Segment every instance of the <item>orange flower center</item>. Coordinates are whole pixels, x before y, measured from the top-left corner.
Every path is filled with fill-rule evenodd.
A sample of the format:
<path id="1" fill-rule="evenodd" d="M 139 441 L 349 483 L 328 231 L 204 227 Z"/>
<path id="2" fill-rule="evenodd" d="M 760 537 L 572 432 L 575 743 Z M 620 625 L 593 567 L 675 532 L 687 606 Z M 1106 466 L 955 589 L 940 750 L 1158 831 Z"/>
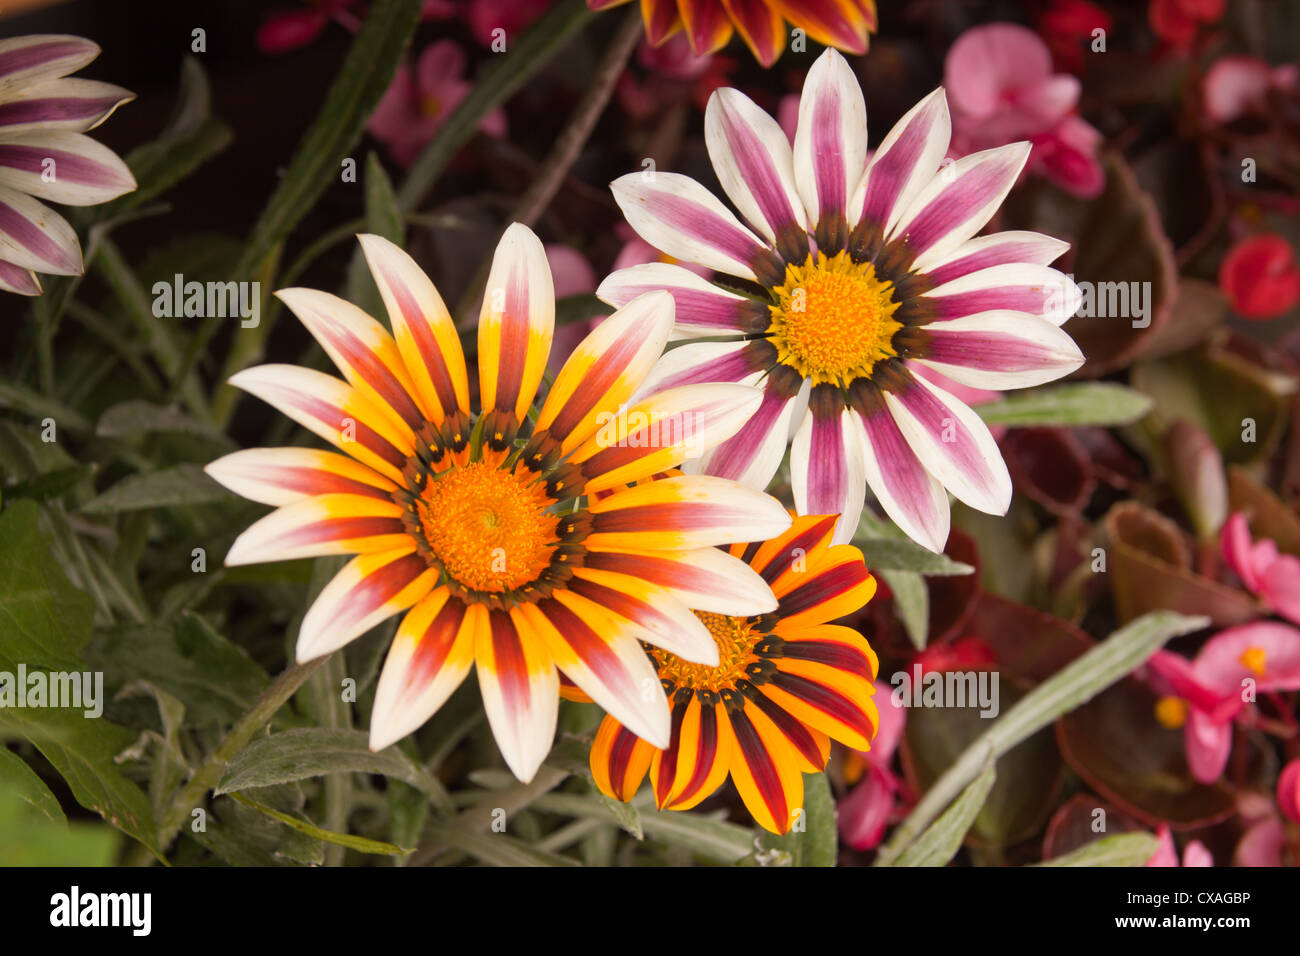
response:
<path id="1" fill-rule="evenodd" d="M 1257 676 L 1263 677 L 1265 671 L 1267 655 L 1263 648 L 1253 646 L 1248 648 L 1240 657 L 1240 663 Z"/>
<path id="2" fill-rule="evenodd" d="M 1188 704 L 1183 699 L 1172 696 L 1164 696 L 1159 699 L 1155 706 L 1155 715 L 1158 722 L 1167 729 L 1179 729 L 1185 724 L 1188 713 Z"/>
<path id="3" fill-rule="evenodd" d="M 522 476 L 484 462 L 471 462 L 431 476 L 416 505 L 425 540 L 448 576 L 467 589 L 495 593 L 516 589 L 535 580 L 548 564 L 557 544 L 559 516 L 545 510 L 554 502 L 544 494 L 544 486 L 526 474 Z"/>
<path id="4" fill-rule="evenodd" d="M 847 385 L 857 378 L 869 378 L 876 362 L 898 354 L 892 344 L 893 336 L 903 325 L 892 318 L 900 303 L 893 300 L 893 283 L 877 278 L 873 265 L 854 263 L 845 251 L 828 258 L 823 253 L 812 254 L 802 266 L 788 265 L 784 284 L 773 290 L 777 301 L 770 306 L 771 318 L 768 330 L 771 343 L 777 348 L 779 361 L 790 366 L 813 383 Z"/>
<path id="5" fill-rule="evenodd" d="M 750 619 L 696 611 L 696 615 L 705 625 L 713 637 L 718 648 L 719 665 L 715 667 L 689 662 L 659 648 L 653 648 L 651 652 L 657 661 L 661 677 L 670 680 L 678 687 L 719 691 L 734 688 L 739 680 L 746 677 L 746 668 L 758 658 L 751 652 L 763 635 L 755 632 L 749 623 Z"/>

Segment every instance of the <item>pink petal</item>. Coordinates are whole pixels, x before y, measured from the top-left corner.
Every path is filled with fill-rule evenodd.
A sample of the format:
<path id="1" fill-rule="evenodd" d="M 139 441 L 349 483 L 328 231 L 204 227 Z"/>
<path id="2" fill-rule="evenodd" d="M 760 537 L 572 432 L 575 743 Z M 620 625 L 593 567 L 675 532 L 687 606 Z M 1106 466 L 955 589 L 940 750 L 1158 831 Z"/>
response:
<path id="1" fill-rule="evenodd" d="M 1252 593 L 1258 593 L 1261 586 L 1261 568 L 1253 561 L 1252 540 L 1245 516 L 1237 511 L 1229 517 L 1223 526 L 1221 542 L 1222 552 L 1226 563 Z"/>
<path id="2" fill-rule="evenodd" d="M 1189 712 L 1184 731 L 1185 754 L 1193 778 L 1206 784 L 1216 782 L 1223 772 L 1231 752 L 1233 731 L 1231 722 L 1217 722 L 1201 711 L 1194 709 Z"/>

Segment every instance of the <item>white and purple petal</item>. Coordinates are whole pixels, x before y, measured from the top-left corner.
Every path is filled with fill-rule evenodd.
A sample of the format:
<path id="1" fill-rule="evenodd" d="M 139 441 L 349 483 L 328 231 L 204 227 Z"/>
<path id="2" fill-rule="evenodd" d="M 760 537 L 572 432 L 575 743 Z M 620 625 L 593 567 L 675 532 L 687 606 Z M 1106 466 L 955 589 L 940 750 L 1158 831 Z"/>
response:
<path id="1" fill-rule="evenodd" d="M 0 184 L 26 193 L 37 198 L 71 206 L 94 205 L 108 201 L 135 189 L 137 184 L 125 163 L 109 149 L 83 134 L 62 130 L 36 130 L 20 133 L 0 133 Z"/>
<path id="2" fill-rule="evenodd" d="M 0 99 L 9 99 L 15 89 L 66 76 L 94 60 L 100 51 L 99 45 L 77 36 L 48 34 L 44 35 L 27 35 L 0 40 Z"/>
<path id="3" fill-rule="evenodd" d="M 1047 266 L 1061 256 L 1069 247 L 1068 242 L 1034 232 L 1013 230 L 975 237 L 960 245 L 943 261 L 930 267 L 927 276 L 936 287 L 974 272 L 1005 264 L 1020 263 Z"/>
<path id="4" fill-rule="evenodd" d="M 40 295 L 42 290 L 39 280 L 35 273 L 6 261 L 0 258 L 0 290 L 31 296 Z"/>
<path id="5" fill-rule="evenodd" d="M 947 151 L 951 135 L 951 121 L 944 89 L 938 88 L 914 106 L 889 132 L 876 150 L 850 202 L 850 226 L 865 222 L 887 232 L 919 192 L 930 181 Z"/>
<path id="6" fill-rule="evenodd" d="M 947 320 L 992 311 L 1009 311 L 1029 314 L 1058 326 L 1074 315 L 1082 301 L 1081 291 L 1071 278 L 1048 266 L 1023 263 L 1008 263 L 973 272 L 931 289 L 910 304 L 929 320 Z"/>
<path id="7" fill-rule="evenodd" d="M 831 254 L 847 242 L 848 203 L 862 176 L 866 161 L 867 120 L 865 102 L 857 78 L 845 58 L 833 49 L 828 49 L 816 61 L 808 73 L 799 104 L 799 115 L 794 141 L 794 177 L 810 220 L 815 224 L 818 248 Z"/>
<path id="8" fill-rule="evenodd" d="M 118 86 L 98 81 L 66 77 L 23 88 L 0 102 L 0 133 L 9 134 L 38 128 L 85 132 L 101 124 L 120 106 L 134 99 L 134 94 Z"/>
<path id="9" fill-rule="evenodd" d="M 58 275 L 80 275 L 83 270 L 81 250 L 75 231 L 63 218 L 43 204 L 20 191 L 0 186 L 0 258 L 22 269 Z"/>
<path id="10" fill-rule="evenodd" d="M 989 514 L 1002 515 L 1009 509 L 1012 492 L 1011 478 L 996 443 L 983 422 L 969 407 L 949 393 L 922 378 L 908 374 L 902 387 L 885 393 L 885 400 L 903 435 L 926 469 L 960 500 L 974 508 Z"/>
<path id="11" fill-rule="evenodd" d="M 794 437 L 791 447 L 791 482 L 794 501 L 799 514 L 840 514 L 832 540 L 836 544 L 848 543 L 856 530 L 865 499 L 865 476 L 860 421 L 845 406 L 837 388 L 823 385 L 814 387 L 806 416 Z"/>
<path id="12" fill-rule="evenodd" d="M 747 222 L 789 261 L 802 261 L 808 253 L 807 221 L 795 182 L 790 143 L 777 122 L 740 91 L 730 88 L 720 88 L 711 95 L 705 112 L 705 138 L 710 157 L 722 188 Z"/>
<path id="13" fill-rule="evenodd" d="M 888 409 L 880 402 L 862 413 L 865 473 L 867 482 L 886 514 L 908 537 L 934 552 L 942 552 L 950 531 L 950 509 L 947 494 L 942 485 L 922 465 Z"/>
<path id="14" fill-rule="evenodd" d="M 637 392 L 634 401 L 667 389 L 688 385 L 718 382 L 732 382 L 755 386 L 767 364 L 761 360 L 767 356 L 775 357 L 775 351 L 763 342 L 732 341 L 728 342 L 692 342 L 669 350 L 660 357 Z"/>
<path id="15" fill-rule="evenodd" d="M 736 434 L 720 444 L 697 462 L 690 462 L 683 470 L 689 473 L 702 473 L 727 478 L 757 489 L 765 488 L 779 468 L 788 441 L 792 417 L 798 405 L 798 382 L 792 391 L 769 383 L 763 392 L 763 398 L 758 408 Z"/>
<path id="16" fill-rule="evenodd" d="M 783 271 L 775 254 L 762 240 L 745 226 L 706 188 L 690 177 L 676 173 L 647 171 L 622 176 L 610 185 L 615 198 L 629 224 L 645 241 L 674 258 L 747 279 L 758 280 L 760 271 L 770 280 L 778 280 Z"/>
<path id="17" fill-rule="evenodd" d="M 595 293 L 603 301 L 618 308 L 624 307 L 639 296 L 651 291 L 664 290 L 673 296 L 675 308 L 675 324 L 669 339 L 762 331 L 769 319 L 770 311 L 766 304 L 726 291 L 680 265 L 658 262 L 633 266 L 616 271 L 604 279 Z"/>
<path id="18" fill-rule="evenodd" d="M 1030 387 L 1059 379 L 1080 367 L 1085 358 L 1069 335 L 1050 322 L 1020 313 L 993 311 L 928 325 L 918 331 L 925 337 L 920 355 L 912 359 L 932 368 L 958 383 L 976 388 L 1002 390 Z"/>
<path id="19" fill-rule="evenodd" d="M 886 239 L 904 243 L 915 259 L 913 270 L 923 272 L 946 259 L 988 222 L 1018 178 L 1029 156 L 1030 143 L 1018 142 L 965 156 L 944 167 L 914 197 L 888 232 Z"/>

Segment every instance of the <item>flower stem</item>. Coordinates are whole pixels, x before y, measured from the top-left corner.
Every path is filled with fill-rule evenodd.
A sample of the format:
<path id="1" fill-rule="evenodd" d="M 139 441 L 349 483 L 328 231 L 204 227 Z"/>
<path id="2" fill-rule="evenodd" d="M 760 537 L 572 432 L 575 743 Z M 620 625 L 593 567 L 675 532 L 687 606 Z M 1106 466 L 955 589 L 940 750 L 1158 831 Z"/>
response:
<path id="1" fill-rule="evenodd" d="M 509 221 L 533 226 L 555 197 L 609 101 L 642 31 L 640 9 L 634 9 L 626 14 L 567 123 L 555 141 L 537 176 L 515 205 Z M 482 297 L 491 263 L 485 261 L 459 302 L 456 314 L 463 317 L 471 313 Z"/>
<path id="2" fill-rule="evenodd" d="M 295 663 L 285 669 L 260 696 L 249 711 L 234 725 L 218 747 L 212 752 L 185 785 L 178 790 L 170 806 L 159 821 L 158 846 L 164 854 L 191 812 L 220 779 L 228 763 L 240 752 L 256 733 L 268 723 L 280 708 L 330 656 L 326 656 L 304 663 Z"/>

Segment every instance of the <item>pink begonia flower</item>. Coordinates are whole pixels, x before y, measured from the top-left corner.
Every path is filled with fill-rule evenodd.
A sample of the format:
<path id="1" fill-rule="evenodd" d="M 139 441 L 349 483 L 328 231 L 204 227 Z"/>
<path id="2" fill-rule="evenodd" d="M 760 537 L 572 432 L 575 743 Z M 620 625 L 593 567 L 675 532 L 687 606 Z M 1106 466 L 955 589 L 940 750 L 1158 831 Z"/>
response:
<path id="1" fill-rule="evenodd" d="M 1251 867 L 1278 867 L 1283 865 L 1283 850 L 1285 843 L 1285 825 L 1277 815 L 1270 815 L 1250 825 L 1240 839 L 1234 852 L 1233 861 L 1234 865 Z"/>
<path id="2" fill-rule="evenodd" d="M 1170 828 L 1162 823 L 1157 832 L 1160 844 L 1157 850 L 1143 866 L 1150 867 L 1176 867 L 1180 865 L 1176 847 Z M 1212 856 L 1207 848 L 1199 841 L 1191 841 L 1184 849 L 1181 865 L 1185 867 L 1210 867 L 1214 865 Z"/>
<path id="3" fill-rule="evenodd" d="M 354 32 L 359 26 L 359 21 L 348 9 L 355 0 L 320 0 L 311 6 L 299 9 L 274 11 L 268 14 L 256 33 L 255 42 L 258 49 L 265 54 L 281 54 L 305 47 L 316 40 L 331 20 L 336 20 Z"/>
<path id="4" fill-rule="evenodd" d="M 1272 539 L 1253 540 L 1243 513 L 1233 513 L 1224 524 L 1221 540 L 1224 559 L 1248 590 L 1262 599 L 1273 612 L 1300 625 L 1300 558 L 1280 552 Z"/>
<path id="5" fill-rule="evenodd" d="M 413 70 L 409 63 L 402 63 L 367 124 L 368 132 L 386 145 L 395 160 L 403 166 L 410 164 L 473 86 L 465 77 L 467 62 L 466 53 L 452 40 L 440 40 L 426 47 L 420 55 Z M 478 126 L 483 132 L 496 137 L 504 136 L 506 129 L 505 113 L 498 108 L 485 115 Z"/>
<path id="6" fill-rule="evenodd" d="M 495 29 L 503 30 L 507 47 L 533 23 L 551 4 L 553 0 L 471 0 L 460 5 L 463 9 L 462 16 L 475 39 L 484 46 L 490 47 L 499 35 L 494 35 Z"/>
<path id="7" fill-rule="evenodd" d="M 309 45 L 317 39 L 332 19 L 354 34 L 360 29 L 361 18 L 350 9 L 357 4 L 357 0 L 314 0 L 303 8 L 274 11 L 268 14 L 256 34 L 255 43 L 260 52 L 271 55 L 286 53 Z M 422 20 L 440 19 L 450 15 L 455 10 L 450 0 L 424 0 L 421 13 Z"/>
<path id="8" fill-rule="evenodd" d="M 879 844 L 895 807 L 901 783 L 890 767 L 893 755 L 901 739 L 906 720 L 905 709 L 896 705 L 892 698 L 893 687 L 889 683 L 877 680 L 875 698 L 879 713 L 879 727 L 870 750 L 857 753 L 866 764 L 865 776 L 837 806 L 837 824 L 842 842 L 856 850 L 870 850 Z"/>
<path id="9" fill-rule="evenodd" d="M 953 125 L 951 156 L 961 156 L 1025 139 L 1034 144 L 1027 167 L 1080 198 L 1096 197 L 1104 185 L 1104 174 L 1097 157 L 1102 135 L 1075 113 L 1080 93 L 1080 80 L 1069 74 L 1052 74 L 1051 53 L 1041 37 L 1028 28 L 1012 23 L 995 23 L 968 29 L 951 46 L 945 62 L 945 79 Z"/>
<path id="10" fill-rule="evenodd" d="M 1201 26 L 1216 22 L 1223 16 L 1227 0 L 1152 0 L 1148 8 L 1148 20 L 1154 34 L 1169 46 L 1180 51 L 1191 46 Z"/>
<path id="11" fill-rule="evenodd" d="M 1052 0 L 1050 6 L 1040 17 L 1037 24 L 1039 33 L 1050 49 L 1057 67 L 1065 71 L 1078 73 L 1082 70 L 1085 50 L 1090 48 L 1095 30 L 1101 30 L 1108 34 L 1113 28 L 1113 18 L 1105 10 L 1088 0 Z"/>
<path id="12" fill-rule="evenodd" d="M 1300 824 L 1300 758 L 1295 758 L 1286 765 L 1279 776 L 1277 791 L 1277 804 L 1283 815 L 1294 823 Z"/>
<path id="13" fill-rule="evenodd" d="M 1160 650 L 1147 663 L 1149 683 L 1157 693 L 1180 699 L 1188 706 L 1180 717 L 1183 721 L 1186 760 L 1195 780 L 1209 784 L 1221 777 L 1232 748 L 1233 722 L 1245 709 L 1256 693 L 1300 689 L 1300 630 L 1277 622 L 1259 621 L 1222 631 L 1210 639 L 1191 662 L 1172 652 Z"/>
<path id="14" fill-rule="evenodd" d="M 1204 76 L 1202 89 L 1205 115 L 1211 121 L 1218 124 L 1230 123 L 1248 112 L 1264 109 L 1269 90 L 1287 91 L 1295 89 L 1300 78 L 1300 69 L 1294 63 L 1275 67 L 1261 59 L 1248 56 L 1224 56 L 1215 61 Z"/>
<path id="15" fill-rule="evenodd" d="M 1287 841 L 1286 824 L 1277 808 L 1283 804 L 1283 788 L 1289 785 L 1286 768 L 1279 779 L 1277 805 L 1266 795 L 1258 792 L 1244 791 L 1237 796 L 1238 817 L 1245 823 L 1245 830 L 1234 851 L 1233 864 L 1238 866 L 1261 867 L 1278 867 L 1284 864 L 1284 852 Z M 1300 770 L 1300 761 L 1293 761 L 1290 766 Z M 1296 783 L 1300 786 L 1300 775 L 1296 776 Z"/>
<path id="16" fill-rule="evenodd" d="M 637 61 L 646 74 L 640 79 L 633 70 L 627 70 L 620 76 L 616 92 L 621 107 L 632 119 L 643 120 L 679 103 L 687 98 L 703 109 L 713 91 L 726 83 L 737 62 L 720 54 L 695 55 L 685 32 L 679 32 L 656 47 L 643 40 L 637 50 Z"/>

